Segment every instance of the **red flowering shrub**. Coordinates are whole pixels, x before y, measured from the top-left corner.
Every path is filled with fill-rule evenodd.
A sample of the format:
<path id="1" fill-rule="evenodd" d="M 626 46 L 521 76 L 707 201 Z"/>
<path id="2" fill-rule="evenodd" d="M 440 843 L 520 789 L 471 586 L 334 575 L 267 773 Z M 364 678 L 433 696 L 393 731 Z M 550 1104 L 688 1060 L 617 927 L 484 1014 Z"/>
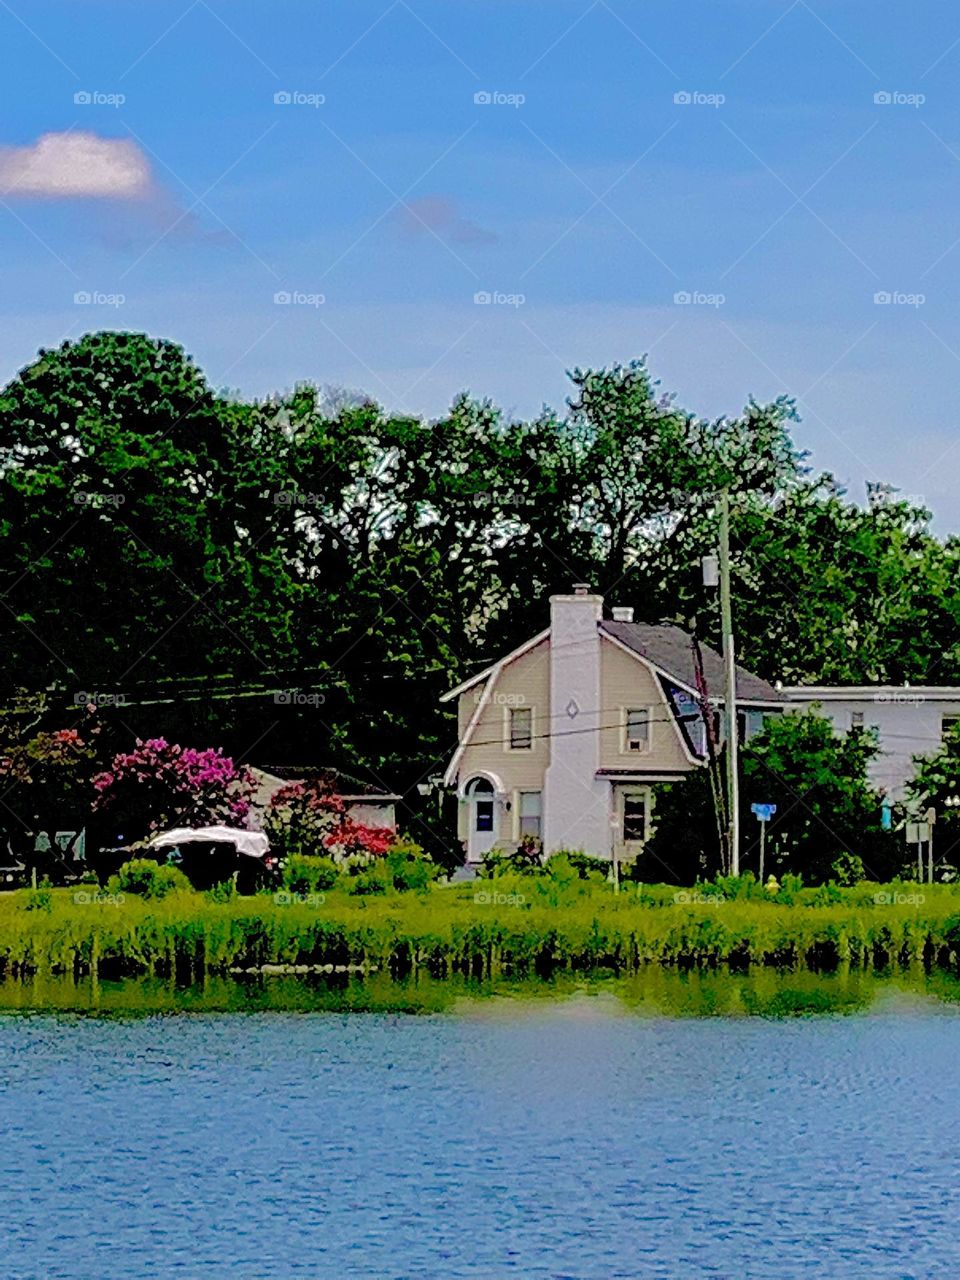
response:
<path id="1" fill-rule="evenodd" d="M 374 828 L 356 822 L 347 813 L 343 798 L 321 780 L 286 784 L 272 795 L 265 824 L 272 846 L 287 855 L 313 855 L 325 851 L 338 862 L 351 858 L 370 858 L 384 856 L 394 843 L 394 833 L 387 828 Z"/>
<path id="2" fill-rule="evenodd" d="M 357 823 L 347 815 L 336 829 L 324 837 L 323 844 L 331 852 L 342 857 L 355 856 L 382 856 L 388 852 L 394 843 L 394 833 L 386 828 L 376 828 Z"/>
<path id="3" fill-rule="evenodd" d="M 0 839 L 21 852 L 32 849 L 34 833 L 42 829 L 52 832 L 59 828 L 78 831 L 89 821 L 91 778 L 99 767 L 97 750 L 100 727 L 92 707 L 80 712 L 85 721 L 81 728 L 40 728 L 43 721 L 49 722 L 54 714 L 41 698 L 24 699 L 13 708 L 0 710 L 0 791 L 4 802 L 0 810 Z"/>
<path id="4" fill-rule="evenodd" d="M 93 784 L 98 794 L 94 804 L 95 810 L 109 813 L 127 841 L 173 826 L 204 826 L 216 823 L 242 827 L 247 819 L 255 782 L 246 766 L 239 766 L 217 748 L 202 750 L 181 747 L 158 738 L 144 741 L 138 739 L 134 751 L 114 756 L 110 769 L 94 778 Z"/>

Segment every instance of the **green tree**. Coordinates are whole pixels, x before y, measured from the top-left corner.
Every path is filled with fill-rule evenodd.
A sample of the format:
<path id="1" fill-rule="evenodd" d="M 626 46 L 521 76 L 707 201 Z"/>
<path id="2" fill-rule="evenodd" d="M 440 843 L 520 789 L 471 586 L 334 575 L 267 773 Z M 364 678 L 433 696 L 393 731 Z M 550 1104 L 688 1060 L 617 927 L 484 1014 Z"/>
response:
<path id="1" fill-rule="evenodd" d="M 740 500 L 734 512 L 733 582 L 740 657 L 746 665 L 771 678 L 790 683 L 860 683 L 947 682 L 960 676 L 960 544 L 954 538 L 942 543 L 929 533 L 930 513 L 897 496 L 888 486 L 871 486 L 865 507 L 851 503 L 828 475 L 786 487 L 773 502 Z"/>
<path id="2" fill-rule="evenodd" d="M 906 788 L 916 810 L 923 812 L 931 806 L 935 811 L 934 847 L 938 859 L 956 865 L 960 859 L 960 806 L 956 803 L 960 793 L 960 724 L 955 724 L 948 729 L 937 752 L 929 756 L 915 756 L 915 775 Z"/>
<path id="3" fill-rule="evenodd" d="M 868 878 L 887 881 L 899 870 L 902 851 L 895 833 L 882 829 L 882 796 L 869 784 L 868 767 L 879 751 L 873 733 L 859 728 L 838 735 L 829 721 L 812 711 L 767 717 L 761 732 L 752 738 L 743 750 L 741 871 L 758 869 L 759 825 L 749 810 L 752 803 L 776 803 L 777 811 L 767 828 L 767 867 L 771 872 L 801 874 L 807 883 L 821 883 L 832 878 L 834 863 L 846 854 L 861 858 Z"/>

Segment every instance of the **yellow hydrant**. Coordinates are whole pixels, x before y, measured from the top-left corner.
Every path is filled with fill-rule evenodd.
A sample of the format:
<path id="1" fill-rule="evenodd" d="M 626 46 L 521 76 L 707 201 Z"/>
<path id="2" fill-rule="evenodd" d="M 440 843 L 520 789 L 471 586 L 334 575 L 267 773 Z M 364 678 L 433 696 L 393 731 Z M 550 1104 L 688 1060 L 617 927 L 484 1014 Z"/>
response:
<path id="1" fill-rule="evenodd" d="M 774 894 L 778 893 L 780 889 L 780 885 L 775 876 L 771 874 L 768 879 L 764 887 L 767 893 Z"/>

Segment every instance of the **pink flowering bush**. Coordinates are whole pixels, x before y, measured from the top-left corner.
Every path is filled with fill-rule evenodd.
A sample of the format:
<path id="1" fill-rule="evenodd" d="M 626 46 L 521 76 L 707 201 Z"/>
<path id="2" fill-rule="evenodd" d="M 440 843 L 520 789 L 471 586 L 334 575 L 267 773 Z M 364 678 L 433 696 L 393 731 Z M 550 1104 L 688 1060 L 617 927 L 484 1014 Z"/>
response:
<path id="1" fill-rule="evenodd" d="M 289 783 L 276 791 L 271 798 L 265 824 L 272 846 L 288 856 L 326 854 L 338 862 L 357 859 L 368 860 L 385 855 L 395 842 L 394 833 L 388 829 L 370 827 L 356 822 L 348 814 L 342 797 L 321 781 Z"/>
<path id="2" fill-rule="evenodd" d="M 201 750 L 168 743 L 163 737 L 144 741 L 138 739 L 133 752 L 116 754 L 109 769 L 92 779 L 97 795 L 93 806 L 97 812 L 108 813 L 127 841 L 173 826 L 204 826 L 219 823 L 235 826 L 245 826 L 255 785 L 254 778 L 246 766 L 239 766 L 217 748 Z"/>

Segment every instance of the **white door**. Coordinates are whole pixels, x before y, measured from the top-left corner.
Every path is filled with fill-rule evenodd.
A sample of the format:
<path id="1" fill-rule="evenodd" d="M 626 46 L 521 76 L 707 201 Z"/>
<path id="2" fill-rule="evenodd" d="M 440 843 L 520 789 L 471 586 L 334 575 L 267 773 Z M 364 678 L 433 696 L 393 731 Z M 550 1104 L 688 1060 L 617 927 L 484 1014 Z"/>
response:
<path id="1" fill-rule="evenodd" d="M 475 778 L 466 786 L 469 822 L 468 849 L 468 862 L 481 862 L 497 841 L 496 799 L 493 786 L 486 778 Z"/>

